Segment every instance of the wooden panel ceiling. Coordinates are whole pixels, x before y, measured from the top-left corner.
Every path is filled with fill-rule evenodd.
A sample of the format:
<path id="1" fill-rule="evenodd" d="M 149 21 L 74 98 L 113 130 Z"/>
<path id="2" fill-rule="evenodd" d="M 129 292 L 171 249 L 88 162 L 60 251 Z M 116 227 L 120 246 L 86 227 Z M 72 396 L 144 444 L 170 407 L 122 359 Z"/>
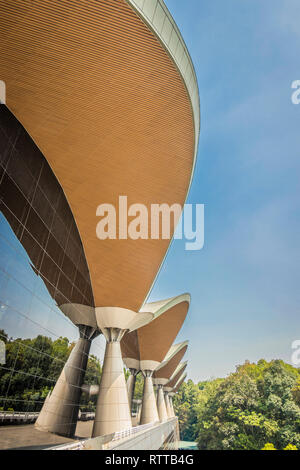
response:
<path id="1" fill-rule="evenodd" d="M 137 311 L 145 299 L 168 247 L 169 240 L 99 240 L 96 236 L 96 208 L 101 202 L 117 205 L 118 195 L 128 195 L 128 204 L 143 203 L 149 207 L 151 203 L 184 203 L 192 169 L 194 148 L 194 130 L 191 106 L 187 92 L 177 69 L 159 41 L 124 0 L 0 0 L 0 79 L 7 83 L 7 105 L 24 126 L 45 156 L 64 190 L 79 229 L 90 272 L 96 306 L 119 306 Z"/>
<path id="2" fill-rule="evenodd" d="M 168 382 L 166 386 L 169 387 L 175 387 L 176 384 L 179 379 L 180 379 L 184 372 L 187 366 L 187 364 L 185 364 L 185 366 L 179 371 L 178 372 L 170 382 Z"/>
<path id="3" fill-rule="evenodd" d="M 169 360 L 167 364 L 156 371 L 154 371 L 153 378 L 169 379 L 172 375 L 183 357 L 187 349 L 187 344 L 185 347 L 180 350 Z"/>
<path id="4" fill-rule="evenodd" d="M 186 378 L 187 374 L 184 374 L 182 378 L 178 381 L 178 383 L 174 389 L 172 389 L 174 390 L 172 391 L 176 393 L 179 389 L 182 384 Z"/>
<path id="5" fill-rule="evenodd" d="M 137 330 L 126 334 L 121 341 L 122 353 L 123 357 L 131 358 L 142 361 L 146 360 L 162 362 L 174 341 L 184 322 L 189 306 L 189 302 L 185 301 L 179 303 L 163 313 L 153 320 L 148 324 Z"/>

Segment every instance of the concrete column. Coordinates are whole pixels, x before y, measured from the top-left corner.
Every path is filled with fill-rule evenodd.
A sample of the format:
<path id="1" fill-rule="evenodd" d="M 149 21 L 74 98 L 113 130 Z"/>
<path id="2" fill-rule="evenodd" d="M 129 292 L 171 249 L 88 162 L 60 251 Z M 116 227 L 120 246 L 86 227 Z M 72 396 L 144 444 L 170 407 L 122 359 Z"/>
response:
<path id="1" fill-rule="evenodd" d="M 135 385 L 136 381 L 136 377 L 138 373 L 138 370 L 136 369 L 130 368 L 130 374 L 127 380 L 127 384 L 128 398 L 129 402 L 130 410 L 132 409 L 132 402 L 134 395 Z"/>
<path id="2" fill-rule="evenodd" d="M 139 425 L 141 420 L 141 414 L 142 406 L 141 402 L 138 406 L 137 417 L 137 425 Z"/>
<path id="3" fill-rule="evenodd" d="M 152 378 L 153 371 L 149 370 L 143 370 L 142 372 L 144 376 L 144 386 L 143 393 L 142 406 L 140 424 L 145 424 L 153 422 L 158 422 L 159 418 L 157 409 L 156 402 L 153 385 Z"/>
<path id="4" fill-rule="evenodd" d="M 129 406 L 128 395 L 123 368 L 123 362 L 121 353 L 120 342 L 126 331 L 118 328 L 106 328 L 105 335 L 107 341 L 100 385 L 92 437 L 102 436 L 126 429 L 131 428 L 131 419 Z"/>
<path id="5" fill-rule="evenodd" d="M 98 331 L 89 326 L 79 325 L 80 337 L 72 351 L 57 381 L 53 390 L 49 394 L 43 405 L 35 425 L 37 429 L 71 437 L 75 434 L 79 409 L 79 405 L 86 368 L 92 339 L 96 337 L 99 333 Z"/>
<path id="6" fill-rule="evenodd" d="M 172 414 L 169 400 L 169 392 L 165 391 L 164 393 L 166 409 L 167 414 L 168 418 L 168 419 L 172 418 Z"/>
<path id="7" fill-rule="evenodd" d="M 167 420 L 168 418 L 165 402 L 164 398 L 163 385 L 158 385 L 157 396 L 157 407 L 160 421 L 163 422 Z"/>
<path id="8" fill-rule="evenodd" d="M 171 394 L 169 394 L 169 401 L 171 413 L 172 418 L 173 417 L 175 417 L 175 413 L 173 403 L 173 395 Z"/>

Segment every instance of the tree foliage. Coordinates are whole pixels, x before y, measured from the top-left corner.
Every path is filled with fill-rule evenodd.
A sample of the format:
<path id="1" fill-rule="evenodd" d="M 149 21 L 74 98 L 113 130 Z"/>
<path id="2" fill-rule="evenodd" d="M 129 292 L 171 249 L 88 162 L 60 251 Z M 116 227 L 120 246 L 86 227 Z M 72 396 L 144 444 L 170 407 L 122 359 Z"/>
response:
<path id="1" fill-rule="evenodd" d="M 206 382 L 195 384 L 190 380 L 181 387 L 174 401 L 176 412 L 179 419 L 182 440 L 197 440 L 199 449 L 249 450 L 300 449 L 300 409 L 299 404 L 300 370 L 279 360 L 268 362 L 261 360 L 256 364 L 247 362 L 236 368 L 236 372 L 231 374 L 225 379 L 217 379 Z"/>
<path id="2" fill-rule="evenodd" d="M 6 346 L 6 363 L 0 366 L 0 407 L 6 410 L 10 408 L 16 411 L 39 411 L 47 395 L 53 388 L 75 344 L 73 343 L 69 344 L 68 339 L 61 337 L 55 340 L 40 335 L 32 339 L 9 339 L 3 330 L 0 330 L 1 338 L 5 338 Z M 90 384 L 100 384 L 101 368 L 99 360 L 95 356 L 90 355 L 88 361 L 85 377 L 85 383 Z M 81 409 L 89 409 L 93 410 L 95 407 L 95 397 L 90 398 L 84 393 L 81 398 Z"/>

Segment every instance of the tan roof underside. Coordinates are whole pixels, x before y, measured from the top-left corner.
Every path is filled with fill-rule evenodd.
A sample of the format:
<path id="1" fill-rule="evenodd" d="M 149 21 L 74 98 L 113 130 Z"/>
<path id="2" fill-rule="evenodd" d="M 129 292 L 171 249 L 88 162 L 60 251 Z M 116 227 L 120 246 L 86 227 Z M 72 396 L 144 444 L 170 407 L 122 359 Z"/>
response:
<path id="1" fill-rule="evenodd" d="M 181 378 L 183 379 L 179 380 L 178 384 L 176 386 L 173 391 L 176 393 L 186 378 L 187 374 L 186 374 Z"/>
<path id="2" fill-rule="evenodd" d="M 162 314 L 145 326 L 125 335 L 121 342 L 122 356 L 139 360 L 148 360 L 162 362 L 179 332 L 187 314 L 189 303 L 185 301 L 174 306 Z"/>
<path id="3" fill-rule="evenodd" d="M 177 382 L 183 374 L 187 366 L 187 363 L 176 375 L 166 386 L 169 387 L 173 387 L 171 388 L 175 387 Z"/>
<path id="4" fill-rule="evenodd" d="M 153 378 L 160 378 L 169 379 L 172 375 L 178 365 L 183 357 L 186 351 L 188 346 L 187 345 L 179 351 L 174 356 L 165 366 L 158 370 L 153 372 Z"/>
<path id="5" fill-rule="evenodd" d="M 138 311 L 149 290 L 168 247 L 169 240 L 109 240 L 101 241 L 96 238 L 96 208 L 101 202 L 117 205 L 118 195 L 128 195 L 128 204 L 143 203 L 149 208 L 151 203 L 184 203 L 192 169 L 194 148 L 194 128 L 190 101 L 179 72 L 161 44 L 154 35 L 124 0 L 92 0 L 88 2 L 69 0 L 0 0 L 1 31 L 0 36 L 0 79 L 6 82 L 8 107 L 20 121 L 46 157 L 64 190 L 74 215 L 82 240 L 90 272 L 96 306 L 118 306 Z"/>

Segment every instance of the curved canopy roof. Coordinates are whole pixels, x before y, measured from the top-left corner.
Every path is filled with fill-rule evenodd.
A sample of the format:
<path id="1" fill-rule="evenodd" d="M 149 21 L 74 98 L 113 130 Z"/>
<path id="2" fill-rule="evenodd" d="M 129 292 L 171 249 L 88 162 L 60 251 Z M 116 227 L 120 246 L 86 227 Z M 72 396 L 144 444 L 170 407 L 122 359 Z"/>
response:
<path id="1" fill-rule="evenodd" d="M 188 311 L 190 300 L 190 294 L 185 294 L 162 301 L 145 304 L 140 312 L 149 312 L 154 314 L 154 319 L 146 325 L 139 329 L 125 335 L 121 342 L 122 356 L 127 367 L 132 367 L 133 362 L 127 359 L 133 359 L 136 364 L 136 368 L 139 368 L 138 364 L 143 361 L 153 361 L 160 364 L 164 359 L 179 331 L 184 321 Z"/>
<path id="2" fill-rule="evenodd" d="M 176 393 L 184 381 L 186 379 L 187 375 L 185 372 L 179 379 L 175 386 L 173 390 L 174 393 Z"/>
<path id="3" fill-rule="evenodd" d="M 158 38 L 158 28 L 151 27 L 151 20 L 144 20 L 142 12 L 137 13 L 126 0 L 91 0 L 87 2 L 71 0 L 7 0 L 0 2 L 1 29 L 0 34 L 0 77 L 7 85 L 7 105 L 33 139 L 49 163 L 64 191 L 78 227 L 90 273 L 95 306 L 116 306 L 138 311 L 145 299 L 166 253 L 170 239 L 150 240 L 99 240 L 96 236 L 96 209 L 100 203 L 113 204 L 117 209 L 119 195 L 127 195 L 129 204 L 142 203 L 150 210 L 150 204 L 184 204 L 190 182 L 198 136 L 196 115 L 199 111 L 198 91 L 190 59 L 178 30 L 171 25 L 168 41 Z M 178 57 L 163 45 L 167 43 L 174 44 L 174 50 L 181 52 Z M 162 16 L 157 17 L 158 7 L 152 21 L 160 25 Z M 188 71 L 188 77 L 182 71 Z"/>
<path id="4" fill-rule="evenodd" d="M 184 362 L 179 364 L 174 372 L 171 377 L 169 382 L 166 385 L 167 387 L 174 388 L 181 377 L 187 366 L 187 361 Z"/>
<path id="5" fill-rule="evenodd" d="M 184 355 L 187 349 L 188 345 L 188 341 L 186 341 L 172 346 L 167 355 L 164 359 L 160 366 L 154 371 L 153 375 L 153 379 L 170 379 L 172 375 L 176 369 Z"/>

